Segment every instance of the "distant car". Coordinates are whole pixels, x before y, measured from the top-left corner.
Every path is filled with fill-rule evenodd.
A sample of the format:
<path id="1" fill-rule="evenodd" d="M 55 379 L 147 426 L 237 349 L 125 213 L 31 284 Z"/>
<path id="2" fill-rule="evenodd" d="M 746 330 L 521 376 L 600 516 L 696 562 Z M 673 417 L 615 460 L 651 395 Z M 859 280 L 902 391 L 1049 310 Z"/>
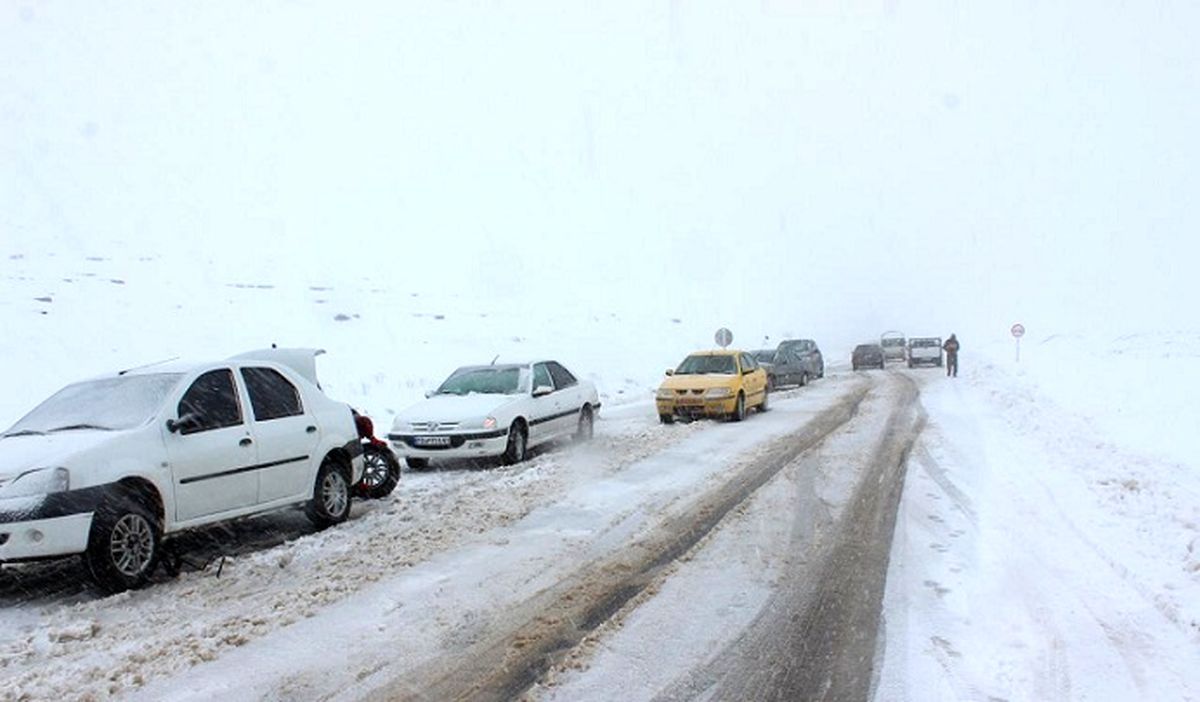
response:
<path id="1" fill-rule="evenodd" d="M 942 353 L 942 339 L 939 337 L 909 338 L 907 354 L 909 368 L 920 365 L 933 365 L 939 367 L 943 366 Z"/>
<path id="2" fill-rule="evenodd" d="M 905 335 L 902 332 L 894 331 L 882 333 L 879 345 L 883 348 L 885 360 L 890 361 L 905 361 L 907 347 Z"/>
<path id="3" fill-rule="evenodd" d="M 666 371 L 668 376 L 660 386 L 656 394 L 656 407 L 662 423 L 669 424 L 677 417 L 727 417 L 735 421 L 741 421 L 749 408 L 757 407 L 761 411 L 767 411 L 769 400 L 768 380 L 766 371 L 748 352 L 728 349 L 694 353 L 686 357 L 676 369 Z"/>
<path id="4" fill-rule="evenodd" d="M 807 384 L 810 377 L 809 364 L 793 351 L 779 351 L 775 349 L 762 349 L 749 352 L 766 372 L 768 377 L 768 388 L 772 391 L 779 388 L 789 386 L 803 386 Z"/>
<path id="5" fill-rule="evenodd" d="M 528 449 L 554 439 L 571 436 L 584 440 L 592 439 L 595 418 L 601 406 L 596 388 L 590 381 L 580 380 L 557 361 L 545 360 L 536 362 L 462 367 L 456 370 L 425 400 L 406 409 L 396 416 L 388 439 L 395 450 L 413 470 L 427 468 L 431 459 L 452 459 L 498 457 L 507 465 L 525 461 Z"/>
<path id="6" fill-rule="evenodd" d="M 852 353 L 852 368 L 856 371 L 865 368 L 873 368 L 884 369 L 885 365 L 885 353 L 883 347 L 877 344 L 862 344 L 855 347 Z"/>
<path id="7" fill-rule="evenodd" d="M 790 368 L 794 369 L 789 372 L 789 377 L 793 379 L 797 385 L 805 385 L 810 380 L 824 377 L 825 370 L 823 356 L 816 342 L 811 339 L 782 340 L 778 345 L 776 351 L 777 363 L 783 362 Z"/>
<path id="8" fill-rule="evenodd" d="M 93 579 L 104 589 L 118 591 L 143 586 L 159 562 L 164 537 L 185 529 L 300 504 L 314 523 L 324 527 L 347 519 L 353 487 L 363 471 L 360 443 L 350 406 L 327 397 L 317 386 L 314 357 L 321 352 L 309 349 L 266 349 L 215 362 L 185 364 L 177 362 L 124 371 L 69 385 L 44 401 L 0 436 L 0 563 L 81 554 Z"/>

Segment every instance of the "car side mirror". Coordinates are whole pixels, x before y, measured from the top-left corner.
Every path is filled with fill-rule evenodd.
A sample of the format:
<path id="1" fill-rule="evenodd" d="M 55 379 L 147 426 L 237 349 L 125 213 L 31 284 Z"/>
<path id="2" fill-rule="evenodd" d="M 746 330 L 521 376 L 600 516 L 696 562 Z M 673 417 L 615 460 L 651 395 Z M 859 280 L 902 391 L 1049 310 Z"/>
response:
<path id="1" fill-rule="evenodd" d="M 665 375 L 670 376 L 674 375 L 675 370 L 669 368 L 665 370 Z"/>
<path id="2" fill-rule="evenodd" d="M 181 432 L 186 433 L 191 430 L 197 429 L 201 424 L 201 418 L 197 413 L 189 412 L 180 416 L 178 420 L 172 419 L 167 420 L 166 427 L 170 433 L 177 433 Z"/>
<path id="3" fill-rule="evenodd" d="M 536 398 L 545 396 L 551 394 L 553 390 L 552 386 L 542 385 L 535 388 L 532 393 L 532 396 Z"/>
<path id="4" fill-rule="evenodd" d="M 426 399 L 430 398 L 434 395 L 434 391 L 430 390 L 428 390 L 424 392 L 424 396 Z"/>

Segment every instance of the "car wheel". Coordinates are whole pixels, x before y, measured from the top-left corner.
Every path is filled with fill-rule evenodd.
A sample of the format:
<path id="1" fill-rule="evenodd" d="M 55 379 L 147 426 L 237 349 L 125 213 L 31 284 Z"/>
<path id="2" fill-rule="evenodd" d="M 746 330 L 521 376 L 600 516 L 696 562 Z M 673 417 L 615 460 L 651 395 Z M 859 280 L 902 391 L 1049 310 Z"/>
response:
<path id="1" fill-rule="evenodd" d="M 800 378 L 799 387 L 803 387 L 807 386 L 809 379 L 807 371 L 800 374 Z"/>
<path id="2" fill-rule="evenodd" d="M 660 414 L 659 417 L 661 423 L 665 425 L 669 425 L 674 423 L 674 417 L 670 414 Z"/>
<path id="3" fill-rule="evenodd" d="M 325 528 L 346 520 L 349 515 L 351 504 L 351 487 L 347 469 L 341 462 L 331 456 L 326 456 L 318 471 L 314 486 L 313 496 L 306 506 L 306 514 L 310 521 L 319 528 Z"/>
<path id="4" fill-rule="evenodd" d="M 398 483 L 400 475 L 400 465 L 394 454 L 390 450 L 371 444 L 364 446 L 364 469 L 362 478 L 356 487 L 355 491 L 358 496 L 369 499 L 379 499 L 387 496 L 392 492 Z"/>
<path id="5" fill-rule="evenodd" d="M 429 459 L 410 457 L 405 459 L 407 466 L 413 470 L 420 471 L 428 469 L 429 465 Z"/>
<path id="6" fill-rule="evenodd" d="M 518 422 L 514 422 L 510 427 L 506 448 L 502 456 L 502 460 L 504 464 L 509 465 L 519 463 L 525 460 L 527 451 L 527 436 L 524 427 Z"/>
<path id="7" fill-rule="evenodd" d="M 759 412 L 767 412 L 769 409 L 769 401 L 770 389 L 764 389 L 763 397 L 759 407 Z"/>
<path id="8" fill-rule="evenodd" d="M 740 422 L 745 418 L 746 411 L 745 406 L 745 397 L 743 393 L 739 392 L 735 404 L 735 408 L 730 417 L 731 421 Z"/>
<path id="9" fill-rule="evenodd" d="M 859 369 L 858 365 L 852 365 L 852 370 L 855 371 L 859 370 Z"/>
<path id="10" fill-rule="evenodd" d="M 777 386 L 777 382 L 775 376 L 768 376 L 767 383 L 766 387 L 768 391 L 773 391 Z"/>
<path id="11" fill-rule="evenodd" d="M 151 510 L 135 497 L 130 495 L 120 495 L 107 500 L 95 512 L 84 559 L 94 582 L 104 590 L 115 593 L 144 586 L 155 569 L 161 554 L 161 528 Z"/>
<path id="12" fill-rule="evenodd" d="M 592 409 L 589 405 L 584 405 L 580 410 L 575 438 L 578 441 L 590 441 L 594 435 L 594 415 Z"/>

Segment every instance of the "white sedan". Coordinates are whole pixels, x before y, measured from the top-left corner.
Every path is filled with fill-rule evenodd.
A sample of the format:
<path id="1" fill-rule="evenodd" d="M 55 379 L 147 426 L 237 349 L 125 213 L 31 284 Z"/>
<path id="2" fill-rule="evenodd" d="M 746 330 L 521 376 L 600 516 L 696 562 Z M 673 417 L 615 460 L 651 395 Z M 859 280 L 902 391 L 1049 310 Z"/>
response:
<path id="1" fill-rule="evenodd" d="M 500 457 L 508 464 L 524 461 L 529 448 L 560 437 L 571 436 L 585 440 L 591 438 L 600 403 L 593 383 L 579 380 L 557 361 L 547 360 L 527 363 L 461 367 L 423 401 L 398 414 L 388 438 L 395 450 L 414 469 L 427 468 L 430 459 Z"/>
<path id="2" fill-rule="evenodd" d="M 222 361 L 202 363 L 170 363 L 129 370 L 69 385 L 42 403 L 0 437 L 0 563 L 82 554 L 94 580 L 105 589 L 116 591 L 139 587 L 151 576 L 162 553 L 162 540 L 180 530 L 300 504 L 313 522 L 322 527 L 343 521 L 349 515 L 351 491 L 363 471 L 362 449 L 350 407 L 325 396 L 316 382 L 314 356 L 321 352 L 309 349 L 266 349 Z"/>

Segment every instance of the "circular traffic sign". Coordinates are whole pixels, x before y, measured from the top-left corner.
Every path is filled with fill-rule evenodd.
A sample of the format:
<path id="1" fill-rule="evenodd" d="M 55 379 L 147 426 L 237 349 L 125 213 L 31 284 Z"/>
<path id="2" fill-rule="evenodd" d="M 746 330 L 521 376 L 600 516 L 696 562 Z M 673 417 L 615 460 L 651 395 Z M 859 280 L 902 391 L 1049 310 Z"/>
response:
<path id="1" fill-rule="evenodd" d="M 733 337 L 732 332 L 726 328 L 722 327 L 716 331 L 714 338 L 717 345 L 723 348 L 727 347 L 732 343 Z"/>
<path id="2" fill-rule="evenodd" d="M 1019 323 L 1015 323 L 1011 328 L 1011 333 L 1013 337 L 1018 338 L 1022 337 L 1025 333 L 1025 327 Z"/>

